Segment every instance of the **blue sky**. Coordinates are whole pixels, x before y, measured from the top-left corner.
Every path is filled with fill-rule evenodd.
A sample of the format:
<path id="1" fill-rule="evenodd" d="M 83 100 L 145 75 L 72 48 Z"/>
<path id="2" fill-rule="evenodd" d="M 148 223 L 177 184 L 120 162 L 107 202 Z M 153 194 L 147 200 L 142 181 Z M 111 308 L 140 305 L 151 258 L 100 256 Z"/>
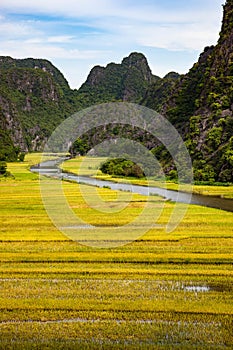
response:
<path id="1" fill-rule="evenodd" d="M 85 80 L 91 68 L 95 65 L 105 65 L 111 62 L 118 63 L 131 52 L 136 51 L 144 53 L 154 74 L 162 77 L 170 71 L 176 71 L 180 73 L 186 73 L 197 60 L 199 55 L 205 46 L 216 44 L 221 26 L 223 0 L 68 0 L 0 0 L 0 55 L 8 55 L 15 58 L 22 58 L 31 57 L 48 59 L 62 71 L 72 88 L 78 88 Z"/>

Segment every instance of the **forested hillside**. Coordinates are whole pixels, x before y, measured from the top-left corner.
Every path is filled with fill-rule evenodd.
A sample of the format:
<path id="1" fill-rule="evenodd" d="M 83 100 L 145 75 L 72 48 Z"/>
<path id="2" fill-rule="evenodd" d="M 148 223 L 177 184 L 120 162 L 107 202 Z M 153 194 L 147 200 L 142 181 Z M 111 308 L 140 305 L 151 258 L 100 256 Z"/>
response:
<path id="1" fill-rule="evenodd" d="M 2 160 L 6 159 L 11 160 L 16 157 L 19 150 L 25 152 L 33 150 L 42 150 L 44 143 L 56 126 L 78 108 L 78 101 L 75 100 L 74 95 L 63 75 L 50 62 L 45 60 L 31 59 L 18 60 L 7 57 L 0 57 L 0 125 L 1 129 L 0 148 L 0 156 Z"/>
<path id="2" fill-rule="evenodd" d="M 224 13 L 222 27 L 219 40 L 217 46 L 206 47 L 204 51 L 200 56 L 199 60 L 186 75 L 182 76 L 180 80 L 173 88 L 173 92 L 167 96 L 167 101 L 162 104 L 157 103 L 158 97 L 157 89 L 150 89 L 143 103 L 147 106 L 158 110 L 169 119 L 174 126 L 180 131 L 186 143 L 193 161 L 195 179 L 203 181 L 223 181 L 221 182 L 233 181 L 233 0 L 228 0 L 224 8 Z"/>
<path id="3" fill-rule="evenodd" d="M 0 160 L 12 160 L 17 158 L 20 152 L 25 152 L 33 150 L 42 150 L 44 144 L 51 133 L 63 120 L 81 109 L 98 103 L 120 101 L 132 102 L 144 105 L 161 113 L 176 127 L 181 134 L 188 148 L 193 161 L 195 180 L 200 181 L 210 181 L 233 182 L 233 176 L 233 0 L 227 0 L 224 9 L 224 15 L 219 40 L 216 46 L 206 47 L 198 60 L 186 75 L 181 76 L 174 72 L 169 73 L 163 78 L 153 75 L 146 58 L 142 53 L 132 53 L 119 64 L 111 63 L 104 67 L 96 66 L 92 69 L 85 82 L 79 90 L 72 90 L 61 72 L 48 61 L 40 59 L 28 59 L 20 60 L 7 57 L 0 57 Z M 91 131 L 89 135 L 83 136 L 84 148 L 80 139 L 76 144 L 81 147 L 72 150 L 73 154 L 77 154 L 80 148 L 86 151 L 93 146 L 93 136 L 96 142 L 112 135 L 132 135 L 133 139 L 143 143 L 151 149 L 164 166 L 166 171 L 174 171 L 169 155 L 155 140 L 150 139 L 139 130 L 119 127 L 113 131 L 110 126 L 103 133 L 101 129 Z"/>
<path id="4" fill-rule="evenodd" d="M 121 64 L 111 63 L 106 66 L 107 67 L 96 66 L 92 69 L 86 81 L 79 90 L 79 94 L 85 99 L 89 99 L 92 104 L 99 102 L 120 101 L 125 101 L 139 103 L 144 96 L 147 90 L 152 83 L 158 82 L 162 79 L 153 75 L 149 66 L 146 58 L 142 53 L 130 53 L 129 57 L 123 59 Z"/>
<path id="5" fill-rule="evenodd" d="M 124 58 L 121 64 L 111 63 L 105 68 L 97 66 L 92 69 L 86 81 L 79 90 L 71 90 L 68 83 L 60 71 L 47 60 L 30 58 L 21 60 L 8 57 L 0 57 L 0 125 L 1 129 L 0 148 L 0 158 L 3 160 L 11 160 L 16 159 L 19 152 L 35 151 L 42 150 L 46 141 L 53 131 L 63 120 L 79 110 L 93 105 L 98 103 L 120 101 L 140 102 L 146 93 L 151 84 L 155 84 L 159 87 L 164 80 L 152 74 L 146 58 L 142 53 L 132 53 L 128 57 Z M 167 94 L 167 90 L 163 93 Z"/>

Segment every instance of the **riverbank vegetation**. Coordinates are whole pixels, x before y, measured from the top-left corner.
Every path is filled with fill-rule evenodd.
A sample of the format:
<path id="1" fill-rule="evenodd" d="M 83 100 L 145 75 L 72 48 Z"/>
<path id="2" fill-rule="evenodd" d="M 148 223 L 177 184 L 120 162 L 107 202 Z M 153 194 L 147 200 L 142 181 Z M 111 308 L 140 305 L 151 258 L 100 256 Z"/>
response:
<path id="1" fill-rule="evenodd" d="M 61 167 L 66 171 L 72 172 L 77 174 L 78 172 L 82 175 L 93 176 L 103 179 L 112 181 L 129 183 L 148 186 L 148 185 L 157 187 L 166 188 L 172 190 L 190 191 L 190 185 L 185 184 L 181 184 L 170 181 L 162 181 L 158 179 L 154 179 L 153 177 L 146 178 L 142 178 L 121 176 L 116 176 L 102 173 L 99 169 L 109 160 L 104 157 L 78 157 L 65 162 Z M 221 183 L 213 184 L 212 185 L 208 184 L 197 184 L 192 186 L 193 193 L 222 197 L 223 198 L 233 198 L 233 185 L 228 183 Z"/>
<path id="2" fill-rule="evenodd" d="M 232 327 L 233 323 L 233 271 L 232 266 L 233 252 L 233 214 L 219 210 L 190 205 L 184 218 L 178 227 L 172 232 L 168 234 L 164 228 L 174 207 L 173 203 L 167 202 L 156 196 L 147 197 L 121 192 L 121 202 L 131 200 L 120 213 L 102 213 L 88 205 L 98 193 L 100 202 L 114 203 L 119 197 L 119 193 L 105 188 L 99 188 L 63 181 L 62 185 L 68 202 L 73 211 L 89 224 L 111 230 L 116 224 L 123 225 L 128 222 L 130 215 L 138 215 L 144 207 L 145 201 L 149 201 L 149 211 L 143 222 L 148 225 L 148 230 L 143 236 L 124 246 L 101 249 L 70 240 L 53 225 L 46 212 L 41 198 L 38 175 L 29 171 L 29 166 L 38 163 L 40 158 L 37 154 L 27 155 L 24 163 L 8 163 L 8 169 L 15 177 L 0 180 L 1 200 L 0 209 L 0 349 L 78 349 L 193 349 L 231 349 L 233 345 Z M 83 158 L 83 164 L 80 168 L 82 174 L 93 174 L 100 159 L 86 162 Z M 80 159 L 64 163 L 65 169 L 74 171 Z M 157 218 L 157 227 L 149 226 L 153 221 L 153 214 L 158 208 L 162 208 L 161 213 Z M 184 204 L 179 204 L 180 210 Z M 86 234 L 90 233 L 87 227 Z"/>

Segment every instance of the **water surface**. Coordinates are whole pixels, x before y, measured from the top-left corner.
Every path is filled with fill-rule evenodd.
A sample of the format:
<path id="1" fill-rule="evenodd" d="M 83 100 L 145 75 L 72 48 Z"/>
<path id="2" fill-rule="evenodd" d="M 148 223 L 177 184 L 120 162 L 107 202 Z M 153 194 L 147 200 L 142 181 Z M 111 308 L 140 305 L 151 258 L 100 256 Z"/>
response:
<path id="1" fill-rule="evenodd" d="M 85 176 L 80 176 L 75 174 L 63 172 L 58 168 L 58 164 L 64 161 L 64 157 L 61 161 L 61 159 L 52 160 L 44 162 L 36 166 L 31 167 L 31 171 L 39 172 L 39 173 L 50 176 L 54 176 L 60 178 L 70 180 L 89 185 L 100 187 L 108 187 L 113 190 L 118 190 L 131 192 L 148 196 L 149 195 L 159 195 L 167 200 L 189 204 L 193 204 L 208 207 L 215 208 L 227 211 L 233 212 L 233 200 L 219 197 L 197 194 L 192 194 L 184 192 L 170 190 L 152 186 L 147 186 L 135 185 L 123 183 L 117 183 L 112 181 L 106 180 L 96 179 L 91 177 Z"/>

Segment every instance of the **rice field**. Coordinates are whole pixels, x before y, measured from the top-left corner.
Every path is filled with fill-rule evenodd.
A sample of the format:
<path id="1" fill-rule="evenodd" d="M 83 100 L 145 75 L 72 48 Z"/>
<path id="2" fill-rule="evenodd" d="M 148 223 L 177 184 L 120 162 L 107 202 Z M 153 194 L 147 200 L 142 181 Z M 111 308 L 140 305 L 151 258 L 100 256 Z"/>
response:
<path id="1" fill-rule="evenodd" d="M 64 170 L 69 171 L 74 173 L 78 173 L 82 175 L 95 176 L 102 179 L 114 181 L 119 182 L 125 182 L 129 181 L 133 184 L 144 185 L 149 185 L 157 187 L 166 188 L 170 190 L 178 190 L 189 192 L 191 189 L 193 193 L 214 196 L 219 196 L 223 198 L 228 198 L 233 199 L 233 185 L 224 186 L 206 185 L 193 185 L 192 189 L 190 185 L 173 183 L 168 181 L 164 183 L 164 182 L 151 178 L 147 179 L 135 179 L 131 178 L 130 180 L 119 178 L 114 177 L 109 175 L 102 174 L 98 169 L 99 165 L 104 162 L 108 158 L 100 157 L 91 157 L 87 158 L 83 157 L 72 159 L 64 163 L 62 167 Z"/>
<path id="2" fill-rule="evenodd" d="M 149 201 L 149 207 L 144 224 L 148 226 L 148 231 L 142 236 L 128 244 L 116 247 L 102 248 L 87 246 L 84 241 L 77 242 L 71 240 L 56 228 L 48 216 L 41 199 L 38 175 L 29 172 L 29 165 L 39 162 L 39 154 L 27 155 L 25 163 L 12 163 L 7 167 L 15 177 L 0 180 L 1 201 L 0 206 L 0 349 L 233 349 L 233 214 L 214 209 L 190 205 L 184 218 L 176 230 L 168 234 L 164 228 L 175 205 L 155 196 L 145 197 L 103 189 L 67 182 L 61 183 L 70 208 L 88 224 L 110 232 L 115 225 L 121 225 L 123 231 L 126 224 L 143 210 L 145 203 Z M 115 203 L 120 201 L 127 204 L 119 211 L 107 212 L 98 210 L 98 203 Z M 150 225 L 154 219 L 153 214 L 161 206 L 161 214 L 156 216 L 157 228 Z M 82 171 L 92 173 L 97 166 L 91 163 Z M 88 206 L 89 198 L 93 207 Z M 88 237 L 89 231 L 88 227 L 85 232 Z M 66 162 L 65 167 L 72 167 Z"/>

